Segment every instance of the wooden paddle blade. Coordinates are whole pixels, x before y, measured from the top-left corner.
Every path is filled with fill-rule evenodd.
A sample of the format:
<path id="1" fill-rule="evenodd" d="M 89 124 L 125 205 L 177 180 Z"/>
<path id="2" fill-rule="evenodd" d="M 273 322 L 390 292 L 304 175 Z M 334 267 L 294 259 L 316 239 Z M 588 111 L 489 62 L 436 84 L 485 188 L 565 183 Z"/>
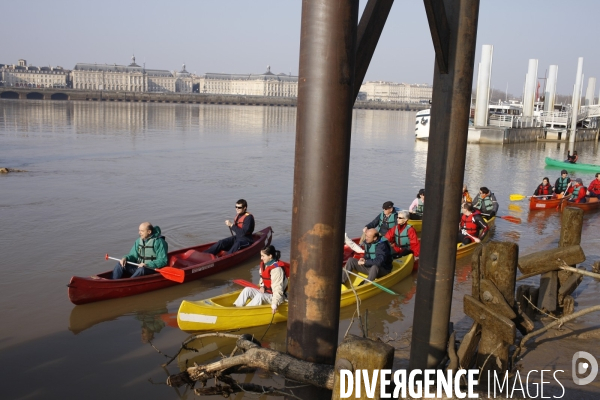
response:
<path id="1" fill-rule="evenodd" d="M 510 201 L 519 201 L 524 199 L 528 196 L 517 194 L 510 194 Z"/>
<path id="2" fill-rule="evenodd" d="M 260 288 L 257 285 L 251 282 L 241 279 L 234 279 L 233 282 L 241 286 L 254 288 L 256 289 Z"/>
<path id="3" fill-rule="evenodd" d="M 182 270 L 177 268 L 169 267 L 163 267 L 159 269 L 158 268 L 158 272 L 165 278 L 169 280 L 174 281 L 179 283 L 183 283 L 185 279 L 185 271 Z"/>
<path id="4" fill-rule="evenodd" d="M 519 224 L 521 224 L 521 218 L 509 216 L 495 216 L 502 219 L 503 219 L 512 223 Z"/>

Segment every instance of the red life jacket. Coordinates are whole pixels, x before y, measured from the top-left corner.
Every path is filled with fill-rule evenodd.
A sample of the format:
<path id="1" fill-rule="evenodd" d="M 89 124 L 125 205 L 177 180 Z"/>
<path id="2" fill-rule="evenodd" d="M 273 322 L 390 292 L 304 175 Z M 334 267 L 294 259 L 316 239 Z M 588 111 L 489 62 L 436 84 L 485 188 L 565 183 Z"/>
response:
<path id="1" fill-rule="evenodd" d="M 264 288 L 266 293 L 272 294 L 271 277 L 270 273 L 272 269 L 279 268 L 283 268 L 286 278 L 289 278 L 289 263 L 286 268 L 286 263 L 279 264 L 277 260 L 272 264 L 266 267 L 261 260 L 260 269 L 260 275 L 262 279 Z M 287 290 L 287 285 L 284 289 L 284 294 Z"/>
<path id="2" fill-rule="evenodd" d="M 461 230 L 465 230 L 469 235 L 476 237 L 478 236 L 478 232 L 479 226 L 474 220 L 474 216 L 478 214 L 482 214 L 478 211 L 474 211 L 471 215 L 468 216 L 463 214 L 461 217 L 461 221 L 460 226 Z"/>
<path id="3" fill-rule="evenodd" d="M 541 184 L 538 187 L 538 195 L 550 195 L 552 194 L 551 185 L 547 185 L 545 186 Z"/>
<path id="4" fill-rule="evenodd" d="M 242 215 L 241 214 L 237 214 L 234 220 L 234 225 L 241 229 L 243 228 L 243 223 L 245 219 L 248 215 L 252 215 L 251 214 L 247 212 Z M 247 236 L 251 237 L 253 235 L 247 235 Z"/>

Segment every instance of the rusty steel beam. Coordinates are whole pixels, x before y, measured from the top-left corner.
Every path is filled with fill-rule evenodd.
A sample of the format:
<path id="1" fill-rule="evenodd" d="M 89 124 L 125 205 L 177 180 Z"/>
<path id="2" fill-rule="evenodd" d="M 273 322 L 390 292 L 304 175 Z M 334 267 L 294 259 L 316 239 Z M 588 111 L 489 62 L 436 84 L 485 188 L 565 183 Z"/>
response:
<path id="1" fill-rule="evenodd" d="M 302 4 L 301 32 L 295 155 L 294 190 L 292 213 L 290 298 L 287 328 L 287 350 L 289 354 L 302 360 L 333 365 L 337 348 L 339 325 L 339 303 L 348 182 L 355 66 L 358 0 L 304 0 Z"/>
<path id="2" fill-rule="evenodd" d="M 443 0 L 424 0 L 424 3 L 429 24 L 433 43 L 436 56 L 436 60 L 439 71 L 443 74 L 447 74 L 449 66 L 450 36 L 451 38 L 450 30 L 446 13 L 446 8 Z"/>
<path id="3" fill-rule="evenodd" d="M 359 23 L 357 33 L 356 66 L 354 78 L 354 98 L 356 99 L 374 53 L 388 16 L 394 1 L 395 0 L 369 0 L 364 10 Z"/>
<path id="4" fill-rule="evenodd" d="M 434 70 L 430 133 L 428 147 L 425 190 L 432 195 L 427 198 L 427 209 L 423 220 L 422 247 L 428 250 L 421 254 L 418 277 L 409 368 L 436 368 L 444 356 L 449 335 L 448 330 L 451 309 L 459 215 L 466 154 L 467 139 L 479 8 L 479 0 L 445 0 L 444 5 L 448 19 L 449 33 L 448 73 L 444 75 L 436 62 Z"/>

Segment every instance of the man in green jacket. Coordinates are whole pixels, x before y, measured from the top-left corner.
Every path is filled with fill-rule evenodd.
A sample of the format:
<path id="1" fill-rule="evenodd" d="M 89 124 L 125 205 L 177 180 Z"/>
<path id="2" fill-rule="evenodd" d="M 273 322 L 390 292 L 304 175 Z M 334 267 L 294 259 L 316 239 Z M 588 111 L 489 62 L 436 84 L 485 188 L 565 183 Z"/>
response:
<path id="1" fill-rule="evenodd" d="M 112 279 L 118 279 L 122 278 L 124 274 L 128 276 L 135 277 L 157 273 L 155 270 L 166 266 L 168 262 L 167 258 L 168 246 L 158 226 L 153 226 L 148 222 L 144 222 L 139 227 L 139 234 L 140 238 L 137 239 L 129 253 L 121 259 L 114 268 Z M 140 264 L 139 266 L 130 264 L 132 263 Z"/>

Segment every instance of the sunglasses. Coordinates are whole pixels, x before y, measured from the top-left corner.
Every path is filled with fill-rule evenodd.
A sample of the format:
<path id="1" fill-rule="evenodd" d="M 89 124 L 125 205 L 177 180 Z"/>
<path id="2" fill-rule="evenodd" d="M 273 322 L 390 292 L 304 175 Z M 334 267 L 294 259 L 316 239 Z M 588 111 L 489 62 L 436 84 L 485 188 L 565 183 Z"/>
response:
<path id="1" fill-rule="evenodd" d="M 238 209 L 243 209 L 243 206 L 237 206 L 236 204 L 235 208 Z"/>

